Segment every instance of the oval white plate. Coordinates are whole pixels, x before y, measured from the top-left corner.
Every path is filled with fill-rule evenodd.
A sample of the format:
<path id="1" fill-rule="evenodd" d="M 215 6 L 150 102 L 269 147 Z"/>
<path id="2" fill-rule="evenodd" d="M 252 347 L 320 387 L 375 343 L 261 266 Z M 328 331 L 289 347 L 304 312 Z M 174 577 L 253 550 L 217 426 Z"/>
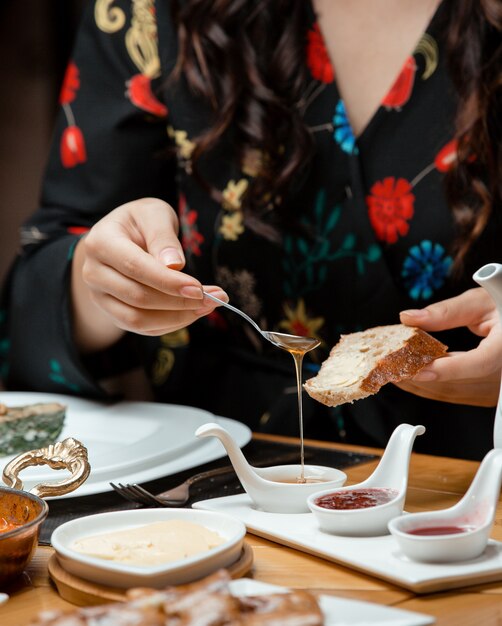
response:
<path id="1" fill-rule="evenodd" d="M 138 510 L 112 512 L 88 516 L 67 522 L 58 527 L 52 534 L 52 544 L 62 567 L 70 573 L 90 581 L 108 586 L 124 588 L 136 586 L 145 586 L 159 588 L 173 584 L 180 584 L 193 581 L 207 575 L 220 568 L 228 567 L 241 556 L 246 528 L 242 522 L 228 515 L 214 512 L 185 509 L 142 509 Z M 84 555 L 72 549 L 72 544 L 77 540 L 87 536 L 102 534 L 172 519 L 188 521 L 202 525 L 224 537 L 224 543 L 209 550 L 185 559 L 148 567 L 135 566 Z"/>
<path id="2" fill-rule="evenodd" d="M 251 438 L 251 431 L 247 426 L 237 421 L 215 416 L 211 413 L 192 407 L 159 403 L 122 401 L 112 404 L 106 404 L 63 395 L 27 392 L 0 392 L 0 402 L 12 406 L 42 402 L 59 402 L 67 406 L 65 425 L 59 439 L 74 437 L 83 443 L 88 450 L 91 472 L 85 483 L 75 490 L 57 498 L 70 498 L 111 491 L 110 481 L 142 483 L 198 466 L 224 456 L 226 451 L 218 441 L 200 441 L 194 435 L 196 428 L 207 422 L 217 422 L 229 429 L 242 448 Z M 53 482 L 65 478 L 68 474 L 65 469 L 57 472 L 45 466 L 27 467 L 19 475 L 27 492 L 40 482 Z M 0 475 L 2 469 L 15 455 L 0 457 Z"/>

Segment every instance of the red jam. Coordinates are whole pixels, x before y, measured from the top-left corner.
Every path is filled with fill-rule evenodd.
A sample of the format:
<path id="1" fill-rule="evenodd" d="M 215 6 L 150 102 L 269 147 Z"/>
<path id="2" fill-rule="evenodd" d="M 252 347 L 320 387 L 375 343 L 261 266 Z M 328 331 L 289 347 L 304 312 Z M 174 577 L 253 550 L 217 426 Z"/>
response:
<path id="1" fill-rule="evenodd" d="M 320 507 L 328 509 L 341 510 L 349 510 L 367 508 L 385 504 L 397 497 L 398 491 L 392 489 L 374 488 L 359 488 L 344 491 L 334 492 L 320 497 L 315 500 L 315 504 Z"/>
<path id="2" fill-rule="evenodd" d="M 443 535 L 458 534 L 468 532 L 473 530 L 473 527 L 464 526 L 466 527 L 458 526 L 438 526 L 432 527 L 424 527 L 408 530 L 405 532 L 412 535 L 423 536 L 436 536 Z"/>

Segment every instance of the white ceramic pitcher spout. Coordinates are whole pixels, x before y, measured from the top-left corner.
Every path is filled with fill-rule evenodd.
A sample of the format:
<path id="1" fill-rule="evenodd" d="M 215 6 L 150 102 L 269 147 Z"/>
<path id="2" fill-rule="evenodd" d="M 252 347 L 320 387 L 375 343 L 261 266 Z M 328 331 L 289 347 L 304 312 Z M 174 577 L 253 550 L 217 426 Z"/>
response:
<path id="1" fill-rule="evenodd" d="M 496 263 L 490 263 L 482 267 L 473 274 L 473 279 L 488 292 L 494 301 L 502 324 L 502 264 Z M 499 393 L 499 396 L 496 410 L 494 426 L 494 448 L 502 448 L 502 393 Z"/>
<path id="2" fill-rule="evenodd" d="M 388 524 L 390 532 L 394 535 L 402 552 L 412 560 L 427 562 L 448 562 L 467 561 L 479 557 L 486 548 L 495 518 L 502 480 L 502 449 L 494 448 L 485 456 L 468 490 L 458 503 L 447 509 L 413 513 L 393 519 Z M 417 534 L 414 529 L 436 529 L 441 527 L 452 532 Z"/>
<path id="3" fill-rule="evenodd" d="M 497 503 L 499 498 L 502 481 L 502 449 L 496 448 L 489 451 L 482 461 L 474 478 L 468 490 L 458 505 L 460 507 L 465 506 L 466 510 L 475 511 L 479 519 L 475 521 L 480 525 L 487 524 L 491 525 L 494 521 Z"/>
<path id="4" fill-rule="evenodd" d="M 388 442 L 383 455 L 378 465 L 373 472 L 364 482 L 359 484 L 359 487 L 378 487 L 382 486 L 399 491 L 405 491 L 408 479 L 409 467 L 409 462 L 414 442 L 417 436 L 422 435 L 425 431 L 425 427 L 421 425 L 411 426 L 413 425 L 402 423 L 393 432 Z"/>

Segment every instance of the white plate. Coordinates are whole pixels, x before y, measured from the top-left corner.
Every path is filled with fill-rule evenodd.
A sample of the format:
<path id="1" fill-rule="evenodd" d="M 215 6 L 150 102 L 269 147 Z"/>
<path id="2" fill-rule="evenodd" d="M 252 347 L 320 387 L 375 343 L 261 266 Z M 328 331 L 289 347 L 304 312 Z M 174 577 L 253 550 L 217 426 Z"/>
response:
<path id="1" fill-rule="evenodd" d="M 204 423 L 215 421 L 231 431 L 241 448 L 251 439 L 251 429 L 237 421 L 215 416 L 211 413 L 191 407 L 158 403 L 125 401 L 112 404 L 106 404 L 63 395 L 39 393 L 3 392 L 0 396 L 0 402 L 10 407 L 41 402 L 59 402 L 67 406 L 66 417 L 60 440 L 70 436 L 79 440 L 87 447 L 91 466 L 91 474 L 85 483 L 75 491 L 60 497 L 74 497 L 110 491 L 109 481 L 132 482 L 144 482 L 179 472 L 225 456 L 225 449 L 217 439 L 198 440 L 194 435 L 195 430 Z M 20 474 L 25 490 L 29 490 L 39 483 L 60 480 L 65 477 L 66 471 L 55 472 L 46 466 L 29 467 Z M 1 470 L 16 455 L 0 457 Z"/>
<path id="2" fill-rule="evenodd" d="M 434 617 L 427 615 L 394 608 L 369 602 L 352 600 L 323 595 L 320 598 L 320 604 L 324 617 L 324 626 L 426 626 L 435 622 Z M 285 588 L 244 578 L 231 581 L 229 585 L 232 594 L 236 596 L 242 596 L 273 593 L 278 593 L 282 591 L 287 591 Z"/>
<path id="3" fill-rule="evenodd" d="M 419 593 L 424 593 L 493 581 L 502 579 L 502 543 L 491 540 L 483 555 L 473 560 L 455 563 L 435 564 L 413 562 L 401 553 L 394 537 L 390 535 L 378 537 L 344 537 L 320 531 L 313 513 L 295 514 L 280 514 L 264 512 L 256 509 L 247 493 L 193 503 L 195 509 L 204 509 L 227 513 L 243 521 L 250 532 L 274 541 L 364 572 Z"/>
<path id="4" fill-rule="evenodd" d="M 76 519 L 62 524 L 53 532 L 51 541 L 61 565 L 67 571 L 74 575 L 96 583 L 114 587 L 127 588 L 135 586 L 145 586 L 159 588 L 169 585 L 186 583 L 208 575 L 218 569 L 226 567 L 236 562 L 241 554 L 246 529 L 243 523 L 225 514 L 187 509 L 144 509 L 99 514 Z M 148 567 L 135 566 L 85 555 L 72 549 L 72 544 L 81 538 L 143 526 L 155 522 L 168 520 L 182 520 L 199 524 L 216 532 L 225 540 L 222 544 L 207 551 L 184 559 Z"/>

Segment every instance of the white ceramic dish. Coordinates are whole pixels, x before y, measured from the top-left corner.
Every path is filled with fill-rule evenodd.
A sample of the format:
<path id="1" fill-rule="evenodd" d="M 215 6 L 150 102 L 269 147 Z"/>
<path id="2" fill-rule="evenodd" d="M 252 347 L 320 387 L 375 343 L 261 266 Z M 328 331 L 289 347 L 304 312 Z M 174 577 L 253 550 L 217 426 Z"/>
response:
<path id="1" fill-rule="evenodd" d="M 340 487 L 346 481 L 347 475 L 340 470 L 331 467 L 312 465 L 303 465 L 304 475 L 307 481 L 299 484 L 298 479 L 302 473 L 302 468 L 300 464 L 274 466 L 259 468 L 251 466 L 247 461 L 238 444 L 227 430 L 217 423 L 208 423 L 198 428 L 195 434 L 199 438 L 216 437 L 224 445 L 234 469 L 243 487 L 259 508 L 265 511 L 280 513 L 299 513 L 308 511 L 307 500 L 308 496 L 322 489 Z"/>
<path id="2" fill-rule="evenodd" d="M 494 448 L 484 457 L 468 490 L 459 502 L 450 508 L 409 514 L 401 519 L 397 518 L 391 520 L 388 525 L 402 552 L 408 557 L 417 561 L 442 563 L 463 561 L 477 558 L 484 552 L 493 526 L 502 480 L 502 449 Z M 426 535 L 409 532 L 429 528 L 437 531 Z M 437 528 L 442 529 L 442 534 L 438 534 Z M 454 531 L 444 533 L 449 529 Z"/>
<path id="3" fill-rule="evenodd" d="M 60 438 L 73 437 L 79 440 L 87 447 L 91 466 L 91 474 L 85 483 L 74 491 L 58 498 L 68 498 L 110 491 L 110 481 L 131 482 L 144 482 L 179 472 L 222 457 L 226 452 L 217 440 L 198 440 L 193 433 L 201 425 L 209 421 L 216 421 L 227 427 L 240 446 L 244 446 L 251 438 L 250 428 L 236 421 L 216 416 L 208 412 L 191 407 L 157 403 L 124 401 L 113 404 L 105 404 L 64 395 L 21 392 L 0 392 L 0 403 L 12 406 L 42 402 L 57 401 L 67 406 L 66 420 Z M 20 474 L 25 489 L 29 490 L 39 483 L 59 480 L 64 477 L 63 469 L 57 477 L 47 466 L 29 467 Z M 0 474 L 4 467 L 15 455 L 0 457 Z"/>
<path id="4" fill-rule="evenodd" d="M 426 626 L 435 622 L 434 617 L 427 615 L 381 605 L 369 602 L 346 599 L 333 596 L 321 595 L 319 603 L 324 616 L 324 626 L 373 626 Z M 230 590 L 233 596 L 243 596 L 273 593 L 279 593 L 287 590 L 282 587 L 243 578 L 230 581 Z"/>
<path id="5" fill-rule="evenodd" d="M 326 487 L 308 497 L 307 504 L 317 520 L 321 529 L 327 532 L 352 536 L 374 536 L 387 534 L 389 521 L 402 514 L 407 488 L 410 456 L 415 438 L 426 431 L 422 425 L 414 426 L 407 424 L 400 424 L 393 432 L 388 442 L 383 455 L 373 473 L 364 481 L 351 486 L 334 489 Z M 349 509 L 335 509 L 319 506 L 318 499 L 324 497 L 356 490 L 363 490 L 375 493 L 386 491 L 393 494 L 390 501 L 378 505 L 365 508 Z"/>
<path id="6" fill-rule="evenodd" d="M 96 583 L 114 587 L 125 588 L 136 586 L 144 586 L 158 588 L 172 584 L 180 584 L 192 581 L 207 575 L 220 568 L 229 566 L 237 561 L 241 554 L 246 530 L 242 522 L 223 513 L 185 509 L 140 509 L 99 514 L 72 520 L 60 526 L 53 532 L 51 540 L 61 566 L 71 574 Z M 216 532 L 224 538 L 226 542 L 207 551 L 185 559 L 149 567 L 134 566 L 84 555 L 71 548 L 75 541 L 84 537 L 112 532 L 172 519 L 189 521 L 206 527 Z"/>
<path id="7" fill-rule="evenodd" d="M 455 563 L 420 563 L 412 561 L 401 552 L 395 538 L 391 535 L 372 537 L 349 537 L 324 532 L 320 529 L 314 516 L 310 513 L 284 515 L 264 512 L 257 509 L 247 494 L 242 494 L 198 502 L 193 505 L 193 508 L 211 510 L 229 514 L 244 522 L 249 532 L 277 542 L 352 568 L 388 581 L 418 593 L 425 593 L 500 580 L 502 580 L 502 542 L 490 540 L 483 554 L 476 559 Z"/>

